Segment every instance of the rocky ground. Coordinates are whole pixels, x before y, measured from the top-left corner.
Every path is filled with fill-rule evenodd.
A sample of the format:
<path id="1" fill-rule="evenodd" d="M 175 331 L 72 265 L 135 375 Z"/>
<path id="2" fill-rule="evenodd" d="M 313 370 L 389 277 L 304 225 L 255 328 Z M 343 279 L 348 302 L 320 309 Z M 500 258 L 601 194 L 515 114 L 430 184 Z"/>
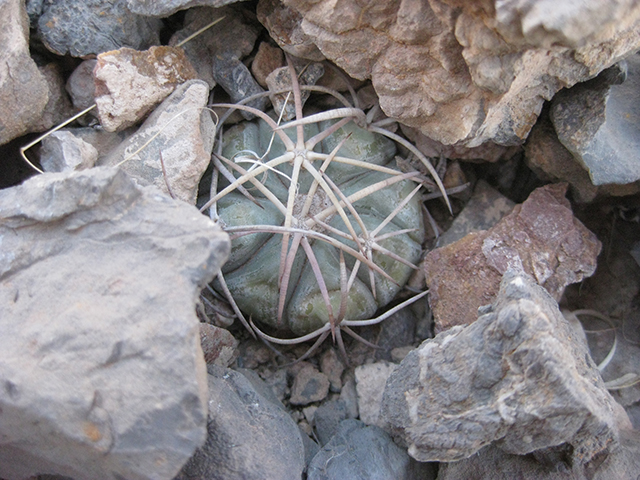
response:
<path id="1" fill-rule="evenodd" d="M 351 2 L 194 0 L 40 1 L 9 0 L 0 6 L 0 44 L 5 55 L 0 78 L 0 479 L 151 479 L 636 479 L 640 461 L 640 162 L 638 145 L 640 66 L 640 8 L 629 2 L 585 2 L 564 6 L 546 0 L 519 2 L 397 1 Z M 419 202 L 422 248 L 419 266 L 394 300 L 374 314 L 378 315 L 428 288 L 430 294 L 375 325 L 356 328 L 360 340 L 344 335 L 344 350 L 330 337 L 307 357 L 312 342 L 273 346 L 245 328 L 215 278 L 228 260 L 236 263 L 227 225 L 203 205 L 215 194 L 223 144 L 216 132 L 253 117 L 257 110 L 229 111 L 227 104 L 242 102 L 259 111 L 283 111 L 283 122 L 295 118 L 296 110 L 286 99 L 294 68 L 304 89 L 305 115 L 344 107 L 369 130 L 383 127 L 400 138 L 393 150 L 397 168 L 424 185 Z M 449 195 L 450 210 L 429 171 L 435 171 Z M 41 134 L 87 110 L 61 129 L 40 139 Z M 422 164 L 407 140 L 431 163 Z"/>

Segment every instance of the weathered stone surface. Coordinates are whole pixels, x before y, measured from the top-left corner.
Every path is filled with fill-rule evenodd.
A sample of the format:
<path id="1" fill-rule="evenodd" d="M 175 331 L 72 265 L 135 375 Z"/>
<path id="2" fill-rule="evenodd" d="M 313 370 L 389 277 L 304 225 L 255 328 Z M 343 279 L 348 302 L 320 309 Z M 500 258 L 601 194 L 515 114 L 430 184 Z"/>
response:
<path id="1" fill-rule="evenodd" d="M 267 76 L 266 81 L 270 92 L 274 92 L 286 89 L 291 89 L 291 79 L 289 67 L 282 67 L 275 70 Z M 270 96 L 271 102 L 276 112 L 281 112 L 284 108 L 283 120 L 288 121 L 295 118 L 295 106 L 293 102 L 288 94 L 272 94 Z M 318 63 L 306 63 L 299 73 L 297 68 L 298 78 L 299 85 L 314 85 L 324 73 L 324 67 Z M 301 91 L 301 98 L 302 106 L 310 96 L 310 91 Z M 289 96 L 289 101 L 286 100 Z"/>
<path id="2" fill-rule="evenodd" d="M 314 416 L 314 423 L 316 435 L 322 447 L 331 440 L 331 439 L 338 431 L 340 423 L 347 418 L 347 409 L 345 403 L 339 399 L 322 403 L 317 409 Z"/>
<path id="3" fill-rule="evenodd" d="M 225 17 L 222 21 L 216 24 L 185 43 L 181 47 L 184 51 L 198 73 L 198 78 L 207 82 L 212 89 L 216 84 L 212 72 L 214 55 L 226 53 L 238 59 L 242 59 L 252 51 L 260 31 L 259 26 L 246 12 L 232 8 L 193 8 L 185 13 L 184 27 L 173 35 L 169 43 L 175 46 L 216 20 Z"/>
<path id="4" fill-rule="evenodd" d="M 135 134 L 128 138 L 101 160 L 99 165 L 118 165 L 143 185 L 153 184 L 165 192 L 169 193 L 169 187 L 174 197 L 195 205 L 198 184 L 209 163 L 214 140 L 214 126 L 209 112 L 203 109 L 208 103 L 209 88 L 205 82 L 198 80 L 191 80 L 179 86 L 147 119 Z"/>
<path id="5" fill-rule="evenodd" d="M 291 390 L 290 404 L 295 405 L 307 405 L 311 403 L 323 400 L 328 394 L 330 384 L 329 380 L 325 374 L 316 370 L 312 365 L 307 365 L 300 370 L 296 375 Z"/>
<path id="6" fill-rule="evenodd" d="M 340 392 L 342 385 L 341 377 L 345 367 L 344 363 L 340 359 L 334 348 L 329 348 L 320 356 L 320 370 L 326 375 L 330 382 L 330 390 L 333 392 Z"/>
<path id="7" fill-rule="evenodd" d="M 42 132 L 48 130 L 73 116 L 76 112 L 74 111 L 69 98 L 65 89 L 65 84 L 61 67 L 58 64 L 50 63 L 42 67 L 38 67 L 39 70 L 46 82 L 48 87 L 48 101 L 39 119 L 31 125 L 29 130 L 35 132 Z"/>
<path id="8" fill-rule="evenodd" d="M 380 106 L 387 115 L 419 130 L 428 137 L 444 144 L 474 147 L 489 141 L 508 146 L 522 143 L 534 123 L 544 101 L 562 88 L 586 80 L 640 47 L 639 26 L 640 6 L 627 1 L 572 3 L 560 8 L 548 1 L 498 2 L 487 0 L 469 3 L 456 0 L 435 0 L 431 2 L 378 0 L 363 5 L 352 2 L 319 2 L 312 0 L 284 0 L 284 4 L 303 17 L 300 28 L 317 46 L 322 53 L 353 77 L 360 79 L 370 78 L 380 98 Z"/>
<path id="9" fill-rule="evenodd" d="M 295 9 L 286 5 L 280 0 L 259 0 L 257 7 L 257 15 L 259 20 L 269 32 L 270 35 L 284 51 L 296 57 L 318 62 L 323 61 L 325 57 L 314 43 L 312 38 L 305 33 L 301 25 L 302 17 Z"/>
<path id="10" fill-rule="evenodd" d="M 258 83 L 264 88 L 268 88 L 266 80 L 269 74 L 278 68 L 283 67 L 285 63 L 283 53 L 281 49 L 275 46 L 273 46 L 268 42 L 262 41 L 259 46 L 255 57 L 251 64 L 251 72 Z"/>
<path id="11" fill-rule="evenodd" d="M 44 139 L 43 138 L 40 155 L 40 162 L 44 171 L 49 172 L 60 172 L 78 170 L 83 170 L 94 166 L 98 158 L 98 152 L 92 145 L 77 137 L 69 131 L 56 131 Z"/>
<path id="12" fill-rule="evenodd" d="M 380 412 L 385 384 L 388 378 L 397 367 L 397 365 L 386 362 L 377 362 L 375 363 L 358 366 L 355 370 L 356 387 L 360 420 L 368 425 L 374 425 L 381 426 L 385 424 L 385 420 L 380 416 Z"/>
<path id="13" fill-rule="evenodd" d="M 554 98 L 551 109 L 551 118 L 560 141 L 587 170 L 594 185 L 617 184 L 627 184 L 640 180 L 640 140 L 637 129 L 637 119 L 640 115 L 640 56 L 632 55 L 621 65 L 614 66 L 595 79 L 561 92 Z"/>
<path id="14" fill-rule="evenodd" d="M 187 463 L 175 480 L 198 480 L 204 478 L 214 480 L 258 480 L 265 479 L 300 480 L 304 466 L 304 447 L 300 432 L 295 422 L 281 407 L 268 400 L 256 390 L 250 381 L 241 373 L 218 366 L 208 366 L 209 398 L 209 435 L 206 442 Z"/>
<path id="15" fill-rule="evenodd" d="M 220 7 L 241 1 L 242 0 L 127 0 L 127 5 L 130 11 L 139 15 L 162 17 L 167 17 L 178 11 L 194 7 L 206 6 L 207 7 Z"/>
<path id="16" fill-rule="evenodd" d="M 216 55 L 213 59 L 213 76 L 215 80 L 226 92 L 230 97 L 233 104 L 241 101 L 250 96 L 265 92 L 253 77 L 247 67 L 231 52 L 224 52 Z M 263 111 L 267 107 L 267 97 L 260 97 L 245 104 Z M 241 113 L 244 118 L 249 119 L 255 118 L 253 114 L 243 111 Z"/>
<path id="17" fill-rule="evenodd" d="M 45 46 L 58 55 L 70 55 L 76 57 L 83 57 L 121 48 L 128 47 L 139 50 L 143 50 L 159 43 L 159 32 L 162 25 L 160 20 L 133 14 L 127 7 L 127 0 L 115 0 L 107 2 L 100 0 L 59 0 L 54 2 L 46 2 L 43 7 L 43 11 L 38 21 L 38 31 Z"/>
<path id="18" fill-rule="evenodd" d="M 397 312 L 381 323 L 376 343 L 379 348 L 375 353 L 375 360 L 381 360 L 392 361 L 392 352 L 395 348 L 408 346 L 414 343 L 416 330 L 417 318 L 408 307 Z"/>
<path id="19" fill-rule="evenodd" d="M 433 250 L 425 258 L 426 282 L 430 289 L 430 301 L 436 324 L 436 332 L 440 332 L 454 325 L 465 325 L 475 321 L 477 308 L 491 302 L 497 292 L 501 276 L 510 267 L 520 266 L 535 278 L 554 298 L 559 299 L 567 285 L 578 282 L 594 273 L 601 246 L 595 235 L 573 216 L 569 202 L 564 197 L 567 184 L 555 184 L 538 188 L 521 204 L 488 231 L 472 233 L 447 246 Z"/>
<path id="20" fill-rule="evenodd" d="M 206 363 L 226 367 L 234 361 L 237 356 L 237 350 L 238 342 L 229 331 L 209 324 L 200 323 L 200 335 L 201 345 Z"/>
<path id="21" fill-rule="evenodd" d="M 503 277 L 498 298 L 475 323 L 465 328 L 458 326 L 427 341 L 407 356 L 387 381 L 383 402 L 383 415 L 389 422 L 389 431 L 409 447 L 409 454 L 420 461 L 456 461 L 472 455 L 486 445 L 493 443 L 507 453 L 524 454 L 568 443 L 572 463 L 583 464 L 616 443 L 618 435 L 617 416 L 620 408 L 608 393 L 585 345 L 562 315 L 552 297 L 529 276 L 520 271 L 510 270 Z"/>
<path id="22" fill-rule="evenodd" d="M 95 81 L 95 101 L 100 122 L 104 129 L 108 131 L 121 130 L 137 123 L 143 118 L 156 106 L 175 90 L 178 85 L 197 77 L 196 72 L 185 55 L 182 49 L 164 46 L 158 46 L 145 51 L 139 51 L 127 48 L 106 52 L 99 55 L 93 73 Z"/>
<path id="23" fill-rule="evenodd" d="M 78 65 L 68 78 L 66 84 L 66 90 L 70 97 L 73 105 L 76 110 L 81 111 L 89 107 L 95 103 L 95 85 L 93 75 L 93 70 L 97 62 L 96 58 L 83 61 Z M 78 120 L 86 124 L 93 119 L 96 115 L 95 109 Z"/>
<path id="24" fill-rule="evenodd" d="M 308 480 L 324 480 L 339 479 L 362 480 L 432 480 L 436 478 L 435 470 L 428 464 L 421 464 L 412 460 L 403 449 L 394 444 L 388 434 L 378 427 L 374 426 L 368 426 L 357 420 L 344 420 L 340 425 L 337 433 L 320 451 L 309 464 L 307 476 Z"/>
<path id="25" fill-rule="evenodd" d="M 23 185 L 0 192 L 0 238 L 3 252 L 0 256 L 0 381 L 5 388 L 0 398 L 0 477 L 10 480 L 46 473 L 59 474 L 79 480 L 108 479 L 171 479 L 205 438 L 207 391 L 205 365 L 199 344 L 198 321 L 193 308 L 200 288 L 214 277 L 230 251 L 228 236 L 194 208 L 160 194 L 155 188 L 140 188 L 123 172 L 108 167 L 66 174 L 44 174 L 26 181 Z"/>
<path id="26" fill-rule="evenodd" d="M 0 48 L 3 53 L 3 60 L 0 66 L 0 144 L 4 144 L 30 130 L 39 120 L 47 104 L 49 96 L 47 82 L 30 56 L 28 43 L 29 29 L 28 19 L 23 0 L 11 0 L 0 3 L 0 16 L 3 20 L 4 27 L 0 32 Z"/>

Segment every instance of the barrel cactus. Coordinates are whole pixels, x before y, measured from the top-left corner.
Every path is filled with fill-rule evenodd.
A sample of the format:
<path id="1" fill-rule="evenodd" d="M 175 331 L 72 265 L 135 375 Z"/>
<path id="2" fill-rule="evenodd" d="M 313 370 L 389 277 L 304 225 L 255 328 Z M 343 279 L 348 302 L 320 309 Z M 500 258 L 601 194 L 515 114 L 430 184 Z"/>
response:
<path id="1" fill-rule="evenodd" d="M 395 165 L 396 143 L 367 125 L 363 111 L 348 107 L 303 117 L 299 89 L 294 77 L 293 87 L 297 120 L 280 126 L 275 118 L 246 106 L 234 106 L 259 116 L 257 120 L 244 122 L 226 129 L 214 161 L 217 171 L 209 204 L 211 215 L 232 237 L 232 251 L 215 287 L 227 295 L 241 319 L 247 318 L 299 338 L 278 343 L 302 341 L 318 336 L 324 339 L 330 331 L 339 338 L 340 328 L 355 336 L 350 326 L 373 323 L 376 312 L 393 300 L 410 276 L 421 256 L 424 230 L 419 184 L 413 181 L 420 174 L 400 171 Z M 253 325 L 256 333 L 274 342 L 279 339 L 267 335 Z"/>

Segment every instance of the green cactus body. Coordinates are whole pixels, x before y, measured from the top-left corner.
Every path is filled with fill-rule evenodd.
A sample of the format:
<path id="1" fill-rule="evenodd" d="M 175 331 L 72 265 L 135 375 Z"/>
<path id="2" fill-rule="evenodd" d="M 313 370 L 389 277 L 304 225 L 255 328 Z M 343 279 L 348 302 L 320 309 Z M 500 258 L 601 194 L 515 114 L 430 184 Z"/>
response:
<path id="1" fill-rule="evenodd" d="M 321 327 L 329 321 L 329 311 L 305 250 L 299 248 L 293 261 L 282 315 L 278 315 L 280 292 L 281 253 L 283 237 L 281 233 L 259 232 L 235 238 L 232 243 L 232 252 L 222 271 L 233 298 L 245 315 L 274 328 L 304 335 Z M 393 279 L 393 282 L 375 271 L 375 293 L 371 288 L 370 268 L 361 263 L 350 287 L 344 318 L 351 320 L 371 318 L 379 308 L 391 301 L 410 276 L 413 268 L 378 251 L 372 251 L 372 260 Z M 367 131 L 350 122 L 315 146 L 315 151 L 328 154 L 350 133 L 337 155 L 394 169 L 395 144 L 383 136 Z M 378 244 L 413 264 L 419 260 L 424 239 L 424 229 L 419 196 L 414 196 L 376 235 L 386 235 Z M 285 215 L 254 186 L 248 182 L 243 185 L 254 196 L 255 202 L 235 190 L 217 201 L 217 211 L 224 227 L 260 225 L 283 225 Z M 352 203 L 360 218 L 356 219 L 347 207 L 343 209 L 359 238 L 362 233 L 361 223 L 368 232 L 373 232 L 416 187 L 415 183 L 407 179 L 391 184 Z M 229 129 L 224 135 L 222 155 L 248 170 L 251 166 L 246 157 L 262 156 L 267 150 L 272 139 L 272 130 L 263 120 L 255 122 L 245 122 Z M 342 297 L 339 248 L 309 235 L 309 241 L 325 282 L 334 315 L 339 311 Z M 388 173 L 332 161 L 324 172 L 346 197 L 391 177 Z M 314 177 L 304 167 L 300 172 L 293 214 L 296 226 L 303 228 L 304 221 L 332 206 L 332 202 L 322 188 L 316 188 L 311 209 L 303 219 L 299 214 L 310 190 L 314 188 Z M 275 171 L 259 174 L 256 178 L 286 206 L 293 163 L 288 161 L 277 166 Z M 358 252 L 358 246 L 351 236 L 342 216 L 336 213 L 325 216 L 322 221 L 331 229 L 316 223 L 311 229 L 328 236 Z M 285 154 L 285 146 L 276 135 L 267 155 L 262 159 L 263 163 Z M 331 126 L 331 122 L 304 126 L 305 139 Z M 344 256 L 349 277 L 358 262 L 347 252 Z M 323 162 L 309 155 L 315 168 L 319 169 Z M 393 236 L 385 234 L 406 229 L 411 231 Z M 289 129 L 287 133 L 292 139 L 296 129 Z"/>

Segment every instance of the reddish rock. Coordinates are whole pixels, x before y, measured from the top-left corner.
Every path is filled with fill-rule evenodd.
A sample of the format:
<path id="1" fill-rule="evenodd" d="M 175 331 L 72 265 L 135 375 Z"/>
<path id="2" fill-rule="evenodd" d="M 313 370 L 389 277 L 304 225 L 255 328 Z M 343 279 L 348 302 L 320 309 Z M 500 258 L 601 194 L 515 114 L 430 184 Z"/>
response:
<path id="1" fill-rule="evenodd" d="M 601 244 L 593 233 L 574 217 L 569 203 L 564 196 L 567 184 L 553 184 L 536 189 L 525 202 L 515 207 L 513 211 L 488 231 L 472 233 L 449 245 L 432 251 L 425 258 L 426 282 L 430 289 L 430 303 L 435 317 L 436 333 L 450 328 L 455 325 L 466 325 L 476 320 L 478 307 L 491 303 L 497 293 L 501 277 L 509 267 L 521 267 L 529 274 L 557 300 L 562 296 L 565 286 L 578 282 L 594 273 Z"/>
<path id="2" fill-rule="evenodd" d="M 238 342 L 229 331 L 210 324 L 200 323 L 200 333 L 201 345 L 206 363 L 225 367 L 230 365 L 234 361 L 237 356 L 237 350 Z"/>
<path id="3" fill-rule="evenodd" d="M 284 66 L 284 56 L 282 50 L 269 44 L 268 42 L 261 42 L 255 57 L 251 65 L 251 71 L 257 82 L 264 88 L 268 88 L 267 83 L 267 78 L 272 71 Z"/>

